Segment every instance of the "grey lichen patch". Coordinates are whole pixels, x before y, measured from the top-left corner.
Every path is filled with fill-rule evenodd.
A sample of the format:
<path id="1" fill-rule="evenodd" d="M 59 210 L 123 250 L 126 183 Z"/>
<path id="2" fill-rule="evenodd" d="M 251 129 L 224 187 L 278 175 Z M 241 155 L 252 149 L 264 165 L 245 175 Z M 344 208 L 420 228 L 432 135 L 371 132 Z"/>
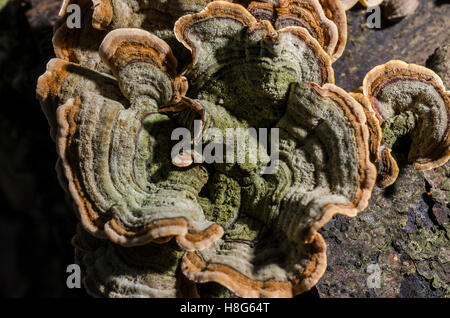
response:
<path id="1" fill-rule="evenodd" d="M 413 260 L 419 260 L 426 259 L 435 258 L 437 259 L 441 252 L 441 248 L 445 246 L 446 239 L 445 238 L 445 232 L 437 226 L 433 226 L 429 228 L 423 227 L 418 229 L 418 230 L 408 234 L 409 239 L 403 247 L 404 249 Z M 441 261 L 447 261 L 440 257 L 439 257 Z"/>
<path id="2" fill-rule="evenodd" d="M 448 164 L 433 170 L 424 172 L 424 177 L 427 183 L 428 189 L 427 195 L 429 198 L 432 205 L 431 209 L 433 218 L 441 228 L 446 229 L 447 237 L 450 238 L 450 169 L 450 165 Z"/>
<path id="3" fill-rule="evenodd" d="M 445 290 L 447 295 L 450 293 L 450 282 L 449 278 L 450 272 L 450 260 L 448 256 L 449 244 L 449 239 L 446 235 L 446 231 L 436 226 L 434 226 L 428 229 L 422 228 L 416 232 L 409 235 L 410 242 L 404 247 L 409 256 L 415 261 L 417 272 L 432 283 L 433 288 L 439 289 L 441 288 Z"/>
<path id="4" fill-rule="evenodd" d="M 410 166 L 405 166 L 395 185 L 383 190 L 374 188 L 368 209 L 353 219 L 346 219 L 339 216 L 324 227 L 321 231 L 329 245 L 328 254 L 328 270 L 318 285 L 319 294 L 324 297 L 408 297 L 407 293 L 416 292 L 411 297 L 437 297 L 450 295 L 448 255 L 449 238 L 445 230 L 436 220 L 433 210 L 436 206 L 429 201 L 427 193 L 427 184 L 424 178 L 434 181 L 431 193 L 440 193 L 440 184 L 446 180 L 445 174 L 431 171 L 423 173 L 415 170 Z M 370 264 L 379 265 L 381 272 L 381 287 L 376 289 L 370 288 L 367 284 L 367 280 L 371 274 L 367 270 Z M 449 204 L 448 196 L 442 194 L 438 202 L 445 205 Z M 438 169 L 449 169 L 449 164 Z"/>

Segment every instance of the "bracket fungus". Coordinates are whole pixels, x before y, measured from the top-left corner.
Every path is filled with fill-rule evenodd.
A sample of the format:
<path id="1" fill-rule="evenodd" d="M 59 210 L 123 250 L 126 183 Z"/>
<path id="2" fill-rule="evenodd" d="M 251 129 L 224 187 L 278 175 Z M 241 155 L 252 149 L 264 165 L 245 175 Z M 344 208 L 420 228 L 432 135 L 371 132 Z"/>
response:
<path id="1" fill-rule="evenodd" d="M 311 35 L 315 38 L 330 56 L 333 62 L 337 60 L 342 54 L 345 48 L 347 33 L 347 27 L 345 11 L 342 5 L 338 2 L 314 0 L 282 0 L 274 3 L 269 1 L 251 2 L 248 8 L 249 12 L 259 20 L 269 20 L 275 28 L 279 29 L 290 26 L 300 26 L 306 28 Z"/>
<path id="2" fill-rule="evenodd" d="M 374 68 L 366 76 L 363 83 L 364 95 L 369 98 L 371 105 L 376 113 L 382 128 L 382 139 L 379 149 L 379 177 L 378 184 L 383 187 L 393 184 L 398 176 L 399 169 L 396 161 L 391 153 L 394 145 L 402 136 L 410 136 L 411 142 L 408 157 L 408 161 L 413 164 L 416 170 L 429 170 L 443 165 L 450 159 L 450 96 L 439 76 L 425 67 L 394 60 Z"/>
<path id="3" fill-rule="evenodd" d="M 341 0 L 341 1 L 343 4 L 345 10 L 349 10 L 353 7 L 359 2 L 360 3 L 365 7 L 372 7 L 380 5 L 383 1 L 384 0 Z M 399 0 L 394 0 L 397 1 Z M 340 1 L 335 1 L 338 2 Z"/>
<path id="4" fill-rule="evenodd" d="M 347 40 L 347 19 L 344 6 L 341 1 L 327 0 L 319 0 L 321 4 L 327 18 L 334 22 L 338 29 L 338 41 L 336 46 L 335 51 L 332 55 L 332 58 L 334 61 L 341 57 L 345 49 L 346 44 Z"/>
<path id="5" fill-rule="evenodd" d="M 199 12 L 214 0 L 176 1 L 177 2 L 158 0 L 153 1 L 109 0 L 65 0 L 61 8 L 59 21 L 55 25 L 55 30 L 53 42 L 56 57 L 103 72 L 110 72 L 104 64 L 98 54 L 98 49 L 103 39 L 109 31 L 121 28 L 139 28 L 151 32 L 168 43 L 179 61 L 182 68 L 191 60 L 188 52 L 180 42 L 176 40 L 173 30 L 173 26 L 177 19 L 185 15 Z M 306 28 L 320 43 L 329 54 L 334 62 L 342 55 L 346 44 L 347 26 L 345 12 L 340 1 L 328 0 L 321 0 L 320 5 L 317 0 L 279 1 L 284 11 L 283 25 L 300 25 Z M 70 28 L 67 24 L 70 15 L 67 11 L 68 4 L 78 4 L 81 9 L 81 28 Z M 249 6 L 249 1 L 230 1 Z M 258 4 L 273 5 L 263 1 Z"/>
<path id="6" fill-rule="evenodd" d="M 353 216 L 366 207 L 376 175 L 375 169 L 370 161 L 367 141 L 369 133 L 365 124 L 366 119 L 362 108 L 351 96 L 332 84 L 326 84 L 322 87 L 316 84 L 298 84 L 293 87 L 289 97 L 287 110 L 276 126 L 280 128 L 280 167 L 277 173 L 269 178 L 253 177 L 255 181 L 242 192 L 246 203 L 233 229 L 226 230 L 224 237 L 202 251 L 188 252 L 183 256 L 182 271 L 190 279 L 197 282 L 217 282 L 241 297 L 290 297 L 311 288 L 323 274 L 326 266 L 325 245 L 323 239 L 317 232 L 335 213 Z M 265 197 L 249 197 L 266 189 Z"/>
<path id="7" fill-rule="evenodd" d="M 211 3 L 202 13 L 184 16 L 175 23 L 175 32 L 177 39 L 185 45 L 192 53 L 192 64 L 183 72 L 189 81 L 189 96 L 218 104 L 222 104 L 236 116 L 247 121 L 249 124 L 259 126 L 264 122 L 273 124 L 279 119 L 285 108 L 285 103 L 290 83 L 295 82 L 314 82 L 322 84 L 335 82 L 330 58 L 314 38 L 310 36 L 307 30 L 301 27 L 289 27 L 276 31 L 268 21 L 258 22 L 249 12 L 239 5 L 219 1 Z M 259 116 L 255 117 L 255 112 L 259 112 Z"/>
<path id="8" fill-rule="evenodd" d="M 106 241 L 97 239 L 91 236 L 79 226 L 76 234 L 72 240 L 72 244 L 75 248 L 75 260 L 81 267 L 83 271 L 83 283 L 88 293 L 94 297 L 125 298 L 150 298 L 199 297 L 195 284 L 182 275 L 177 265 L 185 252 L 173 242 L 164 245 L 152 243 L 143 246 L 126 248 Z"/>
<path id="9" fill-rule="evenodd" d="M 339 35 L 338 28 L 335 23 L 326 17 L 319 0 L 283 0 L 276 6 L 270 3 L 256 2 L 252 2 L 248 8 L 249 12 L 259 20 L 267 20 L 271 22 L 277 30 L 289 26 L 300 26 L 306 28 L 311 35 L 317 40 L 327 53 L 331 56 L 335 53 Z"/>
<path id="10" fill-rule="evenodd" d="M 177 58 L 183 61 L 190 58 L 187 51 L 174 37 L 173 26 L 176 20 L 183 15 L 201 11 L 211 0 L 170 1 L 160 0 L 140 0 L 136 1 L 130 0 L 68 0 L 63 3 L 60 13 L 60 19 L 55 26 L 55 32 L 53 41 L 56 57 L 93 69 L 104 72 L 109 71 L 98 54 L 98 49 L 103 39 L 107 33 L 113 30 L 123 28 L 140 28 L 151 32 L 169 44 Z M 70 15 L 67 11 L 67 6 L 72 3 L 78 4 L 82 11 L 81 28 L 69 28 L 66 22 Z"/>
<path id="11" fill-rule="evenodd" d="M 292 297 L 314 287 L 326 269 L 326 243 L 318 232 L 336 213 L 352 217 L 366 207 L 377 177 L 385 180 L 394 181 L 397 164 L 390 152 L 396 139 L 403 134 L 414 135 L 409 157 L 417 169 L 429 169 L 442 164 L 449 158 L 449 97 L 438 77 L 426 69 L 395 61 L 370 71 L 364 82 L 363 93 L 348 93 L 335 85 L 332 64 L 343 52 L 347 35 L 345 11 L 341 1 L 327 0 L 237 1 L 159 1 L 97 0 L 91 9 L 89 1 L 79 0 L 89 14 L 80 30 L 68 30 L 61 21 L 55 29 L 54 45 L 57 58 L 51 60 L 37 84 L 37 95 L 50 124 L 50 134 L 55 141 L 58 155 L 57 169 L 61 185 L 71 195 L 81 224 L 73 241 L 79 262 L 85 270 L 85 286 L 91 295 L 105 297 L 198 297 L 197 285 L 208 282 L 219 284 L 238 297 Z M 261 157 L 252 162 L 248 155 L 241 161 L 206 161 L 196 150 L 173 153 L 172 132 L 180 126 L 193 133 L 188 142 L 213 150 L 219 141 L 208 133 L 211 128 L 224 134 L 231 127 L 250 145 L 256 146 Z M 278 146 L 278 158 L 272 158 L 273 150 L 247 131 L 251 129 L 275 129 L 279 134 L 268 137 Z M 215 158 L 224 159 L 236 143 L 226 139 L 224 152 L 215 152 Z M 266 174 L 264 168 L 275 162 L 278 169 Z M 90 30 L 96 30 L 98 36 L 86 37 Z M 398 129 L 395 123 L 402 120 L 407 124 Z"/>

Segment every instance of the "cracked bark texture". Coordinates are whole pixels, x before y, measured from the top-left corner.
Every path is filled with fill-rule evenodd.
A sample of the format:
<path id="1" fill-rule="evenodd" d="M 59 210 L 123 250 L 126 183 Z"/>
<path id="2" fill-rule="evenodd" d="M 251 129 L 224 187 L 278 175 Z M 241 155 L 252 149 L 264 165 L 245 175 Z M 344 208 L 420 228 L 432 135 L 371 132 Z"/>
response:
<path id="1" fill-rule="evenodd" d="M 399 177 L 394 185 L 385 189 L 374 188 L 368 208 L 353 219 L 337 216 L 320 231 L 328 243 L 328 269 L 316 287 L 319 297 L 450 297 L 450 291 L 450 163 L 431 171 L 422 172 L 414 170 L 411 165 L 406 164 L 406 158 L 401 158 L 399 162 L 401 169 Z M 416 13 L 394 24 L 382 21 L 383 29 L 368 29 L 366 23 L 365 9 L 359 6 L 347 12 L 349 28 L 348 42 L 343 57 L 334 64 L 337 84 L 348 90 L 354 90 L 360 86 L 366 73 L 375 66 L 386 62 L 392 58 L 427 66 L 432 69 L 443 79 L 445 86 L 449 87 L 449 75 L 450 13 L 450 1 L 421 1 Z M 380 288 L 369 288 L 367 281 L 371 277 L 370 264 L 378 264 L 380 271 Z M 403 154 L 407 153 L 407 140 L 405 140 Z"/>
<path id="2" fill-rule="evenodd" d="M 415 171 L 411 166 L 404 166 L 396 183 L 392 186 L 383 190 L 378 188 L 374 189 L 368 208 L 354 219 L 336 217 L 321 231 L 328 245 L 328 269 L 317 286 L 320 297 L 449 297 L 450 254 L 449 241 L 449 206 L 450 194 L 449 190 L 450 164 L 432 171 L 426 172 Z M 367 281 L 370 275 L 368 271 L 370 264 L 377 264 L 380 269 L 380 288 L 369 288 Z"/>
<path id="3" fill-rule="evenodd" d="M 48 132 L 48 125 L 35 98 L 34 90 L 37 76 L 43 73 L 46 61 L 53 56 L 51 44 L 52 27 L 60 5 L 60 0 L 0 0 L 0 95 L 3 101 L 9 100 L 0 110 L 0 160 L 3 168 L 0 172 L 0 199 L 4 207 L 0 213 L 0 252 L 2 256 L 0 263 L 0 295 L 6 297 L 35 296 L 85 296 L 84 290 L 70 290 L 66 288 L 66 266 L 75 261 L 70 239 L 75 231 L 76 219 L 63 191 L 58 185 L 54 168 L 56 153 Z M 403 159 L 400 176 L 395 185 L 383 190 L 375 188 L 368 208 L 353 219 L 338 215 L 320 231 L 328 243 L 328 269 L 314 289 L 300 297 L 449 297 L 450 258 L 449 223 L 450 199 L 450 165 L 426 172 L 420 172 L 405 164 Z M 428 57 L 440 46 L 434 57 L 429 59 L 427 65 L 432 68 L 448 83 L 448 47 L 443 44 L 450 42 L 450 1 L 421 0 L 416 13 L 394 24 L 382 23 L 383 29 L 367 29 L 365 9 L 360 4 L 348 12 L 349 39 L 345 53 L 334 65 L 338 85 L 350 91 L 361 86 L 363 77 L 370 69 L 391 59 L 400 59 L 425 66 Z M 379 264 L 381 272 L 381 287 L 375 289 L 367 287 L 368 264 Z M 216 288 L 208 284 L 200 288 L 206 290 Z"/>

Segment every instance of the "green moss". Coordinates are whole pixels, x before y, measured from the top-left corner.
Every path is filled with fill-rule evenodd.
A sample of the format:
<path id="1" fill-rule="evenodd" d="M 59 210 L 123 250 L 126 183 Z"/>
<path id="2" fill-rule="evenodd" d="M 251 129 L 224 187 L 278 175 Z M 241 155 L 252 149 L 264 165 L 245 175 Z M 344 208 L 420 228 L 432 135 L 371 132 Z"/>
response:
<path id="1" fill-rule="evenodd" d="M 260 238 L 265 237 L 265 226 L 259 221 L 254 218 L 250 217 L 241 216 L 233 225 L 230 229 L 227 230 L 224 236 L 224 240 L 237 241 L 247 241 L 254 242 Z"/>
<path id="2" fill-rule="evenodd" d="M 266 66 L 259 61 L 259 63 L 249 63 L 232 67 L 225 72 L 221 72 L 220 77 L 211 79 L 206 85 L 201 88 L 201 93 L 197 98 L 208 100 L 217 104 L 223 104 L 233 115 L 244 120 L 254 127 L 273 127 L 285 112 L 285 104 L 288 93 L 290 83 L 294 82 L 298 79 L 298 75 L 293 71 L 276 71 L 274 66 Z"/>
<path id="3" fill-rule="evenodd" d="M 418 118 L 416 114 L 410 111 L 406 111 L 399 114 L 386 120 L 382 125 L 383 135 L 383 142 L 387 144 L 391 149 L 398 138 L 407 134 L 411 132 L 415 128 Z"/>
<path id="4" fill-rule="evenodd" d="M 157 186 L 176 188 L 184 188 L 190 191 L 193 195 L 197 195 L 206 183 L 208 179 L 208 174 L 205 168 L 198 166 L 193 166 L 186 168 L 179 168 L 173 165 L 170 159 L 170 154 L 172 146 L 170 139 L 171 132 L 177 127 L 167 116 L 159 114 L 153 114 L 146 117 L 143 124 L 151 137 L 150 144 L 152 147 L 148 160 L 147 173 L 149 181 Z"/>
<path id="5" fill-rule="evenodd" d="M 217 173 L 212 176 L 211 181 L 207 183 L 206 193 L 208 197 L 201 197 L 199 201 L 204 211 L 207 218 L 208 219 L 215 222 L 223 227 L 227 227 L 237 216 L 240 207 L 241 197 L 239 184 L 233 179 L 221 173 Z"/>

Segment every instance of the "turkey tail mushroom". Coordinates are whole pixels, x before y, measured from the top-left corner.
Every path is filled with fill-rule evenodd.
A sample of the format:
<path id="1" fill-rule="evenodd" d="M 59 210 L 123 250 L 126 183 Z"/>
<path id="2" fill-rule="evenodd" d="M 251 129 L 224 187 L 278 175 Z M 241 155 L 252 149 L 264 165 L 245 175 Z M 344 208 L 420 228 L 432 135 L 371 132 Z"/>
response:
<path id="1" fill-rule="evenodd" d="M 79 226 L 77 226 L 77 233 L 72 240 L 72 244 L 75 248 L 75 261 L 84 269 L 82 282 L 88 294 L 94 297 L 123 298 L 174 298 L 179 297 L 198 298 L 199 295 L 196 288 L 196 284 L 186 278 L 177 267 L 185 252 L 173 242 L 163 245 L 152 243 L 143 246 L 127 248 L 97 239 L 93 237 Z"/>
<path id="2" fill-rule="evenodd" d="M 335 61 L 341 57 L 345 49 L 347 41 L 347 18 L 346 14 L 345 9 L 341 1 L 329 0 L 319 0 L 321 4 L 327 18 L 334 22 L 338 29 L 338 41 L 334 52 L 332 56 L 333 61 Z"/>
<path id="3" fill-rule="evenodd" d="M 276 7 L 273 3 L 252 2 L 248 8 L 249 12 L 259 20 L 268 20 L 273 24 L 276 29 L 280 29 L 290 26 L 300 26 L 306 28 L 311 35 L 315 38 L 330 56 L 334 54 L 338 40 L 339 33 L 336 24 L 326 17 L 319 0 L 282 0 Z"/>
<path id="4" fill-rule="evenodd" d="M 409 135 L 412 141 L 409 150 L 408 161 L 413 164 L 416 170 L 429 170 L 443 165 L 450 159 L 450 95 L 446 90 L 441 79 L 432 71 L 424 67 L 399 61 L 390 61 L 371 70 L 366 76 L 363 83 L 364 96 L 368 97 L 380 121 L 383 133 L 383 138 L 379 153 L 381 157 L 379 167 L 379 184 L 384 187 L 394 183 L 398 173 L 398 167 L 394 158 L 396 154 L 391 155 L 392 148 L 399 138 L 405 135 Z"/>
<path id="5" fill-rule="evenodd" d="M 341 1 L 343 4 L 345 10 L 349 10 L 353 7 L 359 2 L 364 6 L 367 7 L 372 7 L 380 5 L 383 1 L 384 0 L 341 0 Z M 393 0 L 396 1 L 398 0 Z"/>
<path id="6" fill-rule="evenodd" d="M 204 169 L 195 167 L 182 171 L 172 168 L 170 161 L 170 133 L 175 127 L 166 115 L 158 112 L 159 108 L 169 103 L 177 102 L 186 91 L 186 81 L 175 74 L 176 61 L 166 43 L 145 31 L 133 29 L 123 29 L 110 32 L 101 47 L 102 56 L 117 77 L 118 81 L 108 76 L 59 59 L 54 59 L 49 63 L 47 72 L 38 80 L 37 93 L 42 105 L 54 127 L 53 132 L 64 176 L 67 182 L 67 188 L 75 203 L 81 222 L 86 230 L 100 238 L 108 237 L 111 241 L 126 246 L 144 245 L 150 242 L 163 242 L 174 236 L 179 245 L 188 250 L 203 249 L 223 235 L 223 229 L 215 223 L 206 220 L 196 198 L 208 177 Z M 159 168 L 164 172 L 164 176 L 158 176 Z"/>

